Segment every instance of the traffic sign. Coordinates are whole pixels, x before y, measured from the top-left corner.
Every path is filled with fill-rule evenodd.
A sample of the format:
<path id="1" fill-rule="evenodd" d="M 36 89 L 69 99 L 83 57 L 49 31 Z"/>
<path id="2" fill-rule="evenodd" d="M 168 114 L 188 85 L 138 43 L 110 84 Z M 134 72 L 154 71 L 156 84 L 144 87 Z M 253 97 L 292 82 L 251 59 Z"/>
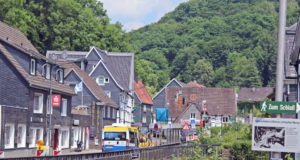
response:
<path id="1" fill-rule="evenodd" d="M 265 101 L 260 103 L 260 111 L 262 112 L 274 114 L 295 114 L 297 109 L 297 103 L 295 102 L 290 102 L 272 101 Z"/>
<path id="2" fill-rule="evenodd" d="M 191 126 L 193 129 L 196 128 L 196 120 L 195 119 L 191 119 Z"/>

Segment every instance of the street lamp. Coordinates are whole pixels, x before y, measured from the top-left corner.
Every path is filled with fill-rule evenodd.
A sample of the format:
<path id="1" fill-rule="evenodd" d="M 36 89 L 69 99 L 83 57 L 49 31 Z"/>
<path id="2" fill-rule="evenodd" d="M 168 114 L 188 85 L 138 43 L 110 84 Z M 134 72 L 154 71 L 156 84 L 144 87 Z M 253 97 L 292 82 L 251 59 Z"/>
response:
<path id="1" fill-rule="evenodd" d="M 51 149 L 51 145 L 52 139 L 51 141 L 52 135 L 52 116 L 53 112 L 52 99 L 53 90 L 52 89 L 52 82 L 51 75 L 52 77 L 52 72 L 54 69 L 55 68 L 59 66 L 55 63 L 57 63 L 58 57 L 56 54 L 52 54 L 52 55 L 51 59 L 54 60 L 54 66 L 52 67 L 50 67 L 50 79 L 49 84 L 50 82 L 49 100 L 49 104 L 48 104 L 50 108 L 49 117 L 48 133 L 47 136 L 47 145 L 49 148 L 49 154 L 50 156 L 52 152 Z M 65 52 L 63 52 L 62 57 L 64 59 L 68 58 L 67 57 L 67 53 Z M 63 78 L 62 76 L 61 78 Z M 52 149 L 53 151 L 53 148 Z"/>

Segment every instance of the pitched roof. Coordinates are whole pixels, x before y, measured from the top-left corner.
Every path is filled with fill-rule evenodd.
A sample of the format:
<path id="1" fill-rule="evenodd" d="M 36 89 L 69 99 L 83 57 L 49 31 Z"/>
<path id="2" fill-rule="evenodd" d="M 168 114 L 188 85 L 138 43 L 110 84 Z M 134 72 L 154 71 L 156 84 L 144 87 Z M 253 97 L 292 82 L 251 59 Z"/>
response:
<path id="1" fill-rule="evenodd" d="M 80 69 L 76 64 L 72 63 L 69 63 L 64 65 L 66 68 L 65 73 L 65 77 L 72 71 L 74 71 L 77 76 L 79 76 L 85 85 L 91 92 L 95 97 L 98 100 L 105 103 L 105 104 L 110 106 L 113 107 L 117 108 L 118 106 L 115 102 L 105 95 L 105 94 L 102 88 L 99 86 L 97 84 L 88 74 Z"/>
<path id="2" fill-rule="evenodd" d="M 10 26 L 0 21 L 0 38 L 2 39 L 10 42 L 25 49 L 30 52 L 33 52 L 38 53 L 37 49 L 34 47 L 24 34 L 17 29 Z"/>
<path id="3" fill-rule="evenodd" d="M 0 51 L 14 67 L 29 84 L 29 86 L 33 87 L 34 88 L 46 89 L 49 90 L 50 88 L 50 83 L 51 81 L 51 86 L 53 90 L 53 92 L 62 93 L 73 95 L 75 94 L 74 90 L 69 86 L 58 82 L 53 79 L 49 80 L 44 78 L 41 74 L 37 73 L 38 74 L 34 76 L 29 74 L 19 63 L 4 46 L 8 44 L 6 44 L 0 41 Z"/>
<path id="4" fill-rule="evenodd" d="M 199 105 L 197 105 L 193 103 L 189 103 L 187 107 L 180 113 L 179 114 L 175 119 L 175 120 L 173 121 L 178 122 L 182 116 L 183 114 L 184 116 L 185 112 L 187 112 L 190 108 L 194 106 L 200 113 Z"/>
<path id="5" fill-rule="evenodd" d="M 143 81 L 138 80 L 138 81 L 134 83 L 134 86 L 135 92 L 137 96 L 142 103 L 147 104 L 153 105 L 153 102 L 151 97 L 148 93 L 147 89 L 146 88 L 142 82 Z"/>
<path id="6" fill-rule="evenodd" d="M 109 53 L 98 48 L 95 48 L 97 52 L 103 59 L 103 63 L 107 68 L 119 85 L 121 85 L 123 89 L 128 91 L 133 90 L 133 86 L 134 66 L 134 54 L 132 53 L 123 53 L 109 52 Z M 97 67 L 98 66 L 94 67 L 97 68 Z M 99 62 L 98 65 L 100 64 Z M 90 73 L 91 74 L 93 71 Z"/>
<path id="7" fill-rule="evenodd" d="M 190 82 L 184 86 L 187 87 L 191 87 L 194 88 L 192 87 L 201 88 L 205 88 L 205 86 L 197 83 L 196 81 L 192 81 Z"/>
<path id="8" fill-rule="evenodd" d="M 260 88 L 241 88 L 238 94 L 238 101 L 241 102 L 257 102 L 265 100 L 265 99 L 273 93 L 274 93 L 274 88 L 267 87 L 264 87 Z"/>
<path id="9" fill-rule="evenodd" d="M 181 88 L 175 87 L 168 87 L 166 90 L 166 102 L 168 105 L 169 111 L 169 115 L 174 118 L 179 116 L 188 106 L 190 103 L 194 103 L 199 109 L 201 105 L 201 104 L 205 102 L 206 103 L 207 111 L 209 115 L 234 115 L 236 112 L 237 108 L 236 101 L 236 97 L 234 89 L 226 88 L 200 88 L 194 87 L 196 88 L 185 87 Z M 180 109 L 176 101 L 176 94 L 180 91 L 184 98 L 185 98 L 185 102 Z"/>
<path id="10" fill-rule="evenodd" d="M 66 50 L 62 51 L 51 50 L 47 50 L 46 55 L 47 58 L 51 58 L 53 55 L 57 56 L 57 60 L 60 61 L 75 61 L 81 59 L 82 59 L 89 53 L 86 51 L 70 51 Z M 64 59 L 63 54 L 66 54 L 67 56 L 67 58 L 65 58 Z"/>
<path id="11" fill-rule="evenodd" d="M 50 55 L 57 55 L 59 59 L 63 60 L 64 61 L 73 61 L 85 58 L 94 50 L 96 51 L 98 55 L 102 58 L 97 64 L 93 70 L 89 74 L 91 75 L 101 63 L 104 64 L 107 69 L 120 88 L 123 89 L 127 91 L 133 90 L 134 76 L 134 54 L 132 53 L 127 53 L 107 52 L 96 47 L 92 47 L 89 52 L 81 51 L 47 51 L 47 57 L 50 57 Z M 66 59 L 62 58 L 62 53 L 66 53 L 68 56 Z"/>
<path id="12" fill-rule="evenodd" d="M 160 91 L 156 93 L 157 94 L 153 96 L 152 99 L 154 99 L 163 91 L 168 87 L 169 87 L 169 86 L 173 81 L 177 83 L 180 87 L 182 87 L 186 85 L 184 82 L 179 81 L 175 78 L 174 78 L 168 82 Z"/>

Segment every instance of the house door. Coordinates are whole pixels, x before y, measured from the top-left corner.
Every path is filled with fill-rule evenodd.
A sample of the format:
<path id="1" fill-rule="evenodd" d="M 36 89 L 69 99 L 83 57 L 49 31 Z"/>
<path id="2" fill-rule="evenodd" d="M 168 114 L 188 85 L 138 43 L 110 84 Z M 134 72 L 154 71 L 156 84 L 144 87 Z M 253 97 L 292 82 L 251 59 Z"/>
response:
<path id="1" fill-rule="evenodd" d="M 53 142 L 54 142 L 53 147 L 54 150 L 58 149 L 59 141 L 59 129 L 54 129 L 54 133 Z"/>

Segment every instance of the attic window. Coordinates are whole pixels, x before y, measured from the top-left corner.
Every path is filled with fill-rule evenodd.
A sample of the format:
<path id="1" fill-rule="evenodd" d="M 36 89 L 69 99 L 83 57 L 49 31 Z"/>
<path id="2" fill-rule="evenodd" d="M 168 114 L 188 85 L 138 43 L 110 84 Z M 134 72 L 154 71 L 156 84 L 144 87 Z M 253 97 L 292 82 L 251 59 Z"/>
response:
<path id="1" fill-rule="evenodd" d="M 46 79 L 50 79 L 50 64 L 44 64 L 43 67 L 42 74 Z"/>
<path id="2" fill-rule="evenodd" d="M 100 86 L 104 86 L 105 82 L 105 80 L 104 76 L 98 76 L 96 79 L 97 84 Z"/>
<path id="3" fill-rule="evenodd" d="M 62 69 L 58 69 L 56 72 L 56 80 L 61 83 L 63 83 L 63 70 Z"/>
<path id="4" fill-rule="evenodd" d="M 105 77 L 104 81 L 105 83 L 109 83 L 109 78 L 107 77 Z"/>
<path id="5" fill-rule="evenodd" d="M 35 59 L 31 59 L 30 66 L 30 74 L 32 75 L 36 75 L 36 60 Z"/>

